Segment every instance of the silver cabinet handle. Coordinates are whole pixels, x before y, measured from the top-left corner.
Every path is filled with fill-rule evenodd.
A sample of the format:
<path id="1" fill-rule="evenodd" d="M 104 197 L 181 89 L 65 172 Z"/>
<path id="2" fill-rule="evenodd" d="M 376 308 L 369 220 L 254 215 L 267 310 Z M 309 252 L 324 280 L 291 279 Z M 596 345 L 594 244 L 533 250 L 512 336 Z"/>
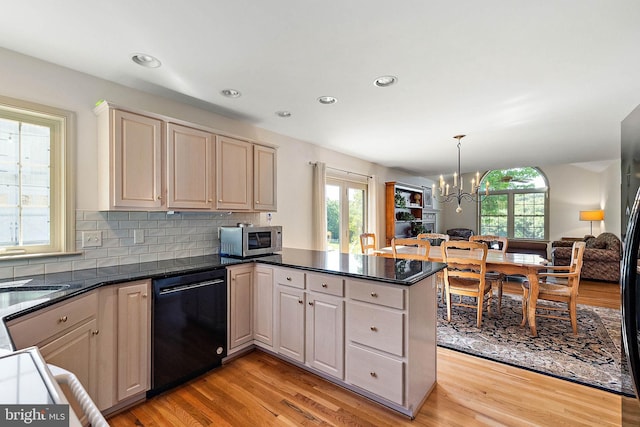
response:
<path id="1" fill-rule="evenodd" d="M 378 294 L 375 292 L 371 292 L 371 297 L 376 298 L 378 297 Z"/>
<path id="2" fill-rule="evenodd" d="M 370 372 L 370 376 L 374 378 L 377 378 L 377 376 L 376 372 Z"/>
<path id="3" fill-rule="evenodd" d="M 312 301 L 310 301 L 307 303 L 311 306 L 313 306 L 314 305 Z"/>
<path id="4" fill-rule="evenodd" d="M 327 288 L 328 284 L 327 286 L 327 283 L 322 283 L 322 288 Z"/>
<path id="5" fill-rule="evenodd" d="M 370 329 L 371 331 L 376 332 L 378 331 L 378 328 L 374 326 L 371 326 Z"/>
<path id="6" fill-rule="evenodd" d="M 287 282 L 288 281 L 291 281 L 293 279 L 290 277 L 286 277 Z"/>
<path id="7" fill-rule="evenodd" d="M 93 336 L 95 336 L 99 334 L 99 330 L 95 330 L 91 332 Z"/>
<path id="8" fill-rule="evenodd" d="M 63 316 L 58 319 L 58 323 L 62 323 L 67 322 L 68 318 L 66 315 L 64 316 Z"/>
<path id="9" fill-rule="evenodd" d="M 303 304 L 303 301 L 301 300 L 297 301 L 300 303 L 298 304 Z"/>

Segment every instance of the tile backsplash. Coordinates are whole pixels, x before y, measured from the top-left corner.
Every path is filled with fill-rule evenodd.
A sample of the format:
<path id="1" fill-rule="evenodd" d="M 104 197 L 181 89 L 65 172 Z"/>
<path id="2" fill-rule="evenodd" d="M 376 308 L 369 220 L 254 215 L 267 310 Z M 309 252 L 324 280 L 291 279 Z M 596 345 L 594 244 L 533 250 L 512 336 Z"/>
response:
<path id="1" fill-rule="evenodd" d="M 8 260 L 0 260 L 0 279 L 93 268 L 214 254 L 219 252 L 218 228 L 222 226 L 235 225 L 239 222 L 248 222 L 259 225 L 260 213 L 196 212 L 185 212 L 175 213 L 161 212 L 83 211 L 77 210 L 76 215 L 76 250 L 83 253 L 78 255 Z M 82 247 L 82 232 L 101 232 L 102 244 L 97 247 Z"/>

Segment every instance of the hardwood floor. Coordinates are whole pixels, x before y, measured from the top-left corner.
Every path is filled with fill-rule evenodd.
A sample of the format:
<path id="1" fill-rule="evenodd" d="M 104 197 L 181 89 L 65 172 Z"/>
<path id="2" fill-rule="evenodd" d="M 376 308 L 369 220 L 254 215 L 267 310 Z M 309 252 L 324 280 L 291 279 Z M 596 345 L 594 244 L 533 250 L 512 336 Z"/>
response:
<path id="1" fill-rule="evenodd" d="M 341 426 L 493 426 L 621 426 L 621 397 L 614 394 L 449 350 L 438 348 L 438 380 L 436 388 L 422 407 L 414 421 L 261 351 L 255 351 L 197 379 L 110 418 L 109 423 L 114 426 L 258 426 L 336 425 Z M 619 286 L 615 284 L 582 281 L 580 291 L 582 302 L 613 308 L 619 307 Z M 519 285 L 508 284 L 505 292 L 519 292 Z"/>

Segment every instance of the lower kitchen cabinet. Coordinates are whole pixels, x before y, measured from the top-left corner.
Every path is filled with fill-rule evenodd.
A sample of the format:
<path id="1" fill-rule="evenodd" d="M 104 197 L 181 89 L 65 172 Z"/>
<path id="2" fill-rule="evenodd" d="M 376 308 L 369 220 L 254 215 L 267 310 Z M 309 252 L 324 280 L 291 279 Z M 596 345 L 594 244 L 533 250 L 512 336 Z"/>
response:
<path id="1" fill-rule="evenodd" d="M 98 398 L 94 400 L 99 409 L 108 413 L 111 408 L 116 408 L 144 398 L 151 384 L 151 280 L 139 280 L 102 287 L 98 290 L 99 294 L 98 320 L 101 327 L 98 343 L 99 354 L 98 358 L 99 370 Z"/>
<path id="2" fill-rule="evenodd" d="M 276 351 L 281 354 L 301 363 L 305 363 L 305 294 L 304 290 L 291 287 L 276 285 L 276 329 L 277 333 L 276 346 Z"/>
<path id="3" fill-rule="evenodd" d="M 307 293 L 306 318 L 307 329 L 306 334 L 306 363 L 312 367 L 342 380 L 344 376 L 344 302 L 342 298 L 313 292 Z"/>
<path id="4" fill-rule="evenodd" d="M 73 372 L 86 390 L 92 398 L 96 398 L 98 384 L 97 341 L 96 336 L 99 332 L 97 325 L 97 321 L 95 316 L 71 328 L 61 336 L 46 344 L 38 345 L 41 353 L 46 362 L 57 366 L 67 370 Z"/>
<path id="5" fill-rule="evenodd" d="M 98 335 L 100 331 L 97 318 L 98 302 L 98 291 L 94 291 L 51 306 L 8 322 L 7 326 L 17 349 L 33 346 L 37 346 L 46 362 L 60 367 L 74 373 L 91 398 L 96 402 L 99 392 Z M 72 399 L 71 403 L 78 414 L 79 407 Z"/>
<path id="6" fill-rule="evenodd" d="M 228 349 L 228 355 L 251 344 L 254 338 L 254 318 L 253 314 L 254 294 L 254 264 L 248 264 L 230 267 L 227 267 L 228 277 L 228 338 L 229 342 Z"/>
<path id="7" fill-rule="evenodd" d="M 273 348 L 273 341 L 274 295 L 273 268 L 256 264 L 255 269 L 254 294 L 254 338 L 262 347 Z"/>
<path id="8" fill-rule="evenodd" d="M 150 281 L 139 281 L 117 287 L 117 346 L 118 350 L 117 357 L 117 399 L 121 401 L 139 393 L 144 392 L 150 388 L 150 362 L 151 344 L 150 340 L 151 314 Z"/>

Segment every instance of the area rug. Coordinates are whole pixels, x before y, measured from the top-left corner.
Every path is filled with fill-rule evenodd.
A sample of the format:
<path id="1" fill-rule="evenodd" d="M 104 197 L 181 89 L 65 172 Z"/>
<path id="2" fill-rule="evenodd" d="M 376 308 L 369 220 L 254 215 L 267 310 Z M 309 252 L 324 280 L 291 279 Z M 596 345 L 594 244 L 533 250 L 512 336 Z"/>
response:
<path id="1" fill-rule="evenodd" d="M 463 307 L 452 307 L 452 322 L 446 322 L 446 305 L 440 300 L 438 307 L 438 345 L 444 347 L 545 374 L 620 394 L 631 394 L 629 384 L 624 384 L 621 368 L 621 323 L 619 310 L 579 305 L 578 310 L 578 335 L 574 337 L 569 321 L 537 318 L 538 337 L 532 337 L 528 326 L 520 327 L 522 316 L 521 297 L 503 295 L 502 314 L 498 315 L 496 309 L 491 317 L 485 311 L 481 330 L 476 327 L 476 310 Z"/>

